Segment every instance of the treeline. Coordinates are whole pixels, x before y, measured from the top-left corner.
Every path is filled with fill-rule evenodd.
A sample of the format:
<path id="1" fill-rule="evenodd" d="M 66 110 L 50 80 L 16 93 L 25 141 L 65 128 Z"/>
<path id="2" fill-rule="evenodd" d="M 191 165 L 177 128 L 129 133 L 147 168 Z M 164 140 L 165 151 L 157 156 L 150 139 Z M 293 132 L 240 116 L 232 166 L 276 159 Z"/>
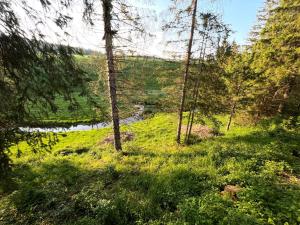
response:
<path id="1" fill-rule="evenodd" d="M 300 2 L 291 0 L 281 0 L 279 1 L 266 1 L 264 9 L 259 13 L 257 25 L 252 33 L 250 45 L 245 48 L 241 48 L 235 43 L 229 43 L 228 38 L 230 31 L 214 14 L 197 13 L 197 1 L 193 1 L 189 8 L 178 10 L 174 20 L 168 28 L 177 29 L 182 32 L 182 23 L 186 22 L 185 18 L 191 16 L 189 20 L 191 24 L 184 68 L 184 75 L 179 116 L 177 142 L 180 143 L 182 128 L 182 117 L 183 111 L 188 111 L 187 122 L 185 133 L 185 142 L 189 141 L 195 116 L 201 123 L 201 116 L 207 116 L 213 118 L 214 114 L 225 113 L 231 114 L 226 128 L 229 130 L 233 119 L 236 114 L 241 114 L 255 123 L 264 118 L 278 116 L 290 118 L 290 126 L 299 126 L 300 100 L 299 50 L 300 44 Z"/>

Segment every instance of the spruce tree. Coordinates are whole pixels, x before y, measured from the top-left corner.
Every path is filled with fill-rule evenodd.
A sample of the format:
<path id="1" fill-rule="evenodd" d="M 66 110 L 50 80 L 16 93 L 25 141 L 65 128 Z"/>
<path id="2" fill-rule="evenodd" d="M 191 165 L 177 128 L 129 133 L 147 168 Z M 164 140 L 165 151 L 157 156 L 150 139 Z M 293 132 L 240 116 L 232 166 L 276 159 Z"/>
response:
<path id="1" fill-rule="evenodd" d="M 31 112 L 31 106 L 35 106 L 39 109 L 39 113 L 43 114 L 49 111 L 56 112 L 58 108 L 55 102 L 57 95 L 62 96 L 69 104 L 69 110 L 75 110 L 79 107 L 73 94 L 76 91 L 81 90 L 81 95 L 87 95 L 87 80 L 86 73 L 75 64 L 74 55 L 80 53 L 80 51 L 69 46 L 50 43 L 46 41 L 44 33 L 36 27 L 30 31 L 24 29 L 12 2 L 8 0 L 0 1 L 0 22 L 1 26 L 0 37 L 0 96 L 1 100 L 0 115 L 0 177 L 6 173 L 11 166 L 11 162 L 8 156 L 9 151 L 9 147 L 21 141 L 27 141 L 35 152 L 39 146 L 44 148 L 56 142 L 56 138 L 46 133 L 30 133 L 22 131 L 20 127 L 30 124 L 41 123 L 36 113 Z M 42 24 L 46 22 L 42 16 L 24 1 L 18 5 L 20 10 L 26 12 L 27 18 L 35 24 Z M 70 18 L 58 12 L 51 22 L 55 24 L 58 29 L 64 29 Z M 52 12 L 56 12 L 49 1 L 41 1 L 41 6 Z M 48 137 L 47 142 L 43 137 Z"/>
<path id="2" fill-rule="evenodd" d="M 268 2 L 267 12 L 267 17 L 263 27 L 260 32 L 257 41 L 254 42 L 252 49 L 254 56 L 253 68 L 256 72 L 261 74 L 257 80 L 261 88 L 256 93 L 256 103 L 255 108 L 258 116 L 281 114 L 290 114 L 297 111 L 300 99 L 300 80 L 299 76 L 300 72 L 299 50 L 300 36 L 300 0 L 279 0 L 273 3 Z"/>

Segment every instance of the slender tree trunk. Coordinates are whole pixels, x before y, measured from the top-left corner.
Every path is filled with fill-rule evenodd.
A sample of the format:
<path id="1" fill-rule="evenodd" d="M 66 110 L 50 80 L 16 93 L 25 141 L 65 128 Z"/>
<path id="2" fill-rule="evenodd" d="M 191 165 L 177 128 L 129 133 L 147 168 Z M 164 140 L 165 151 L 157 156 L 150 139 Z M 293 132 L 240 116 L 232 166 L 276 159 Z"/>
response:
<path id="1" fill-rule="evenodd" d="M 190 125 L 191 127 L 191 119 L 193 107 L 195 106 L 195 104 L 191 104 L 189 111 L 188 119 L 188 123 L 186 129 L 185 137 L 184 142 L 187 143 L 189 142 L 189 134 L 188 136 Z M 202 56 L 202 55 L 204 51 L 204 46 L 206 46 L 205 34 L 204 36 L 203 34 L 202 41 L 200 49 L 199 61 L 199 65 L 201 64 Z M 197 90 L 199 79 L 196 79 L 193 91 L 193 95 L 192 99 L 195 99 L 197 94 Z"/>
<path id="2" fill-rule="evenodd" d="M 179 145 L 181 140 L 181 135 L 182 123 L 184 107 L 185 103 L 186 95 L 187 88 L 186 85 L 188 78 L 190 65 L 190 61 L 192 52 L 191 51 L 193 43 L 194 33 L 196 20 L 197 8 L 197 4 L 198 0 L 194 0 L 192 1 L 193 11 L 191 28 L 190 37 L 188 45 L 186 62 L 185 66 L 185 70 L 183 80 L 182 92 L 181 97 L 181 101 L 178 116 L 178 121 L 177 138 L 176 140 Z"/>
<path id="3" fill-rule="evenodd" d="M 103 13 L 104 27 L 104 35 L 106 55 L 107 59 L 108 75 L 108 83 L 110 95 L 111 111 L 113 127 L 114 135 L 114 143 L 115 149 L 118 151 L 122 151 L 120 134 L 119 117 L 119 114 L 117 105 L 116 82 L 116 77 L 117 73 L 116 72 L 114 59 L 113 48 L 113 36 L 115 32 L 112 30 L 111 23 L 112 16 L 111 15 L 113 6 L 112 5 L 112 1 L 110 0 L 102 0 Z"/>
<path id="4" fill-rule="evenodd" d="M 231 125 L 232 119 L 235 113 L 238 102 L 234 100 L 233 99 L 232 108 L 231 106 L 230 116 L 227 126 L 227 131 L 229 131 Z M 243 84 L 239 83 L 237 88 L 236 97 L 239 97 L 241 90 L 241 85 Z"/>
<path id="5" fill-rule="evenodd" d="M 232 119 L 235 113 L 236 103 L 237 102 L 234 102 L 231 109 L 229 120 L 227 126 L 227 131 L 229 131 L 231 125 Z"/>
<path id="6" fill-rule="evenodd" d="M 197 104 L 199 95 L 200 81 L 197 83 L 197 87 L 196 94 L 192 110 L 191 115 L 192 115 L 191 118 L 190 126 L 188 131 L 187 142 L 191 141 L 190 140 L 190 138 L 191 134 L 194 121 L 195 116 L 196 104 Z"/>
<path id="7" fill-rule="evenodd" d="M 184 141 L 184 143 L 188 143 L 188 134 L 191 121 L 192 109 L 193 105 L 191 105 L 189 111 L 188 117 L 188 121 L 187 125 L 186 130 Z M 192 99 L 195 99 L 195 90 L 197 87 L 197 82 L 196 80 L 193 90 L 194 88 L 193 95 Z"/>
<path id="8" fill-rule="evenodd" d="M 289 97 L 290 92 L 290 88 L 291 90 L 289 83 L 284 90 L 283 97 L 283 99 L 279 105 L 278 110 L 279 113 L 281 114 L 283 112 L 284 106 Z"/>
<path id="9" fill-rule="evenodd" d="M 200 77 L 199 77 L 196 82 L 196 87 L 194 91 L 195 91 L 194 95 L 194 99 L 191 112 L 191 121 L 190 121 L 187 135 L 186 140 L 187 144 L 190 140 L 190 138 L 194 121 L 196 106 L 196 105 L 198 101 L 199 95 L 200 81 Z M 206 34 L 204 34 L 204 45 L 202 45 L 202 47 L 199 59 L 199 74 L 200 76 L 203 70 L 203 66 L 201 62 L 205 60 L 204 59 L 206 52 L 206 47 L 207 43 L 208 33 Z"/>

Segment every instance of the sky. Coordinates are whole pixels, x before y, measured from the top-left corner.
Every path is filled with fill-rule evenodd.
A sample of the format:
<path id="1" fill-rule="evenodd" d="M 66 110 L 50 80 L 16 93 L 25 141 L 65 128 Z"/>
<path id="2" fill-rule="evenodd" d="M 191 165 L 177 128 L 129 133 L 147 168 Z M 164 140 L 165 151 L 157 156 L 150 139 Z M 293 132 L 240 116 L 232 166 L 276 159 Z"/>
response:
<path id="1" fill-rule="evenodd" d="M 247 44 L 248 35 L 252 27 L 255 23 L 258 10 L 263 7 L 264 0 L 198 0 L 199 4 L 199 10 L 214 12 L 220 15 L 225 23 L 229 25 L 234 32 L 231 36 L 231 41 L 235 40 L 238 44 L 242 45 Z M 49 25 L 46 29 L 44 28 L 48 35 L 48 41 L 58 43 L 69 44 L 73 46 L 87 48 L 100 51 L 103 51 L 104 44 L 102 40 L 103 34 L 103 23 L 100 21 L 95 24 L 95 26 L 91 27 L 82 22 L 81 18 L 82 12 L 82 5 L 76 2 L 76 4 L 69 13 L 74 18 L 67 30 L 70 36 L 64 37 L 58 37 L 54 34 L 59 32 L 53 25 Z M 150 21 L 147 28 L 154 36 L 153 38 L 149 38 L 145 41 L 137 38 L 134 39 L 133 49 L 139 54 L 156 56 L 161 57 L 169 57 L 166 55 L 169 50 L 166 44 L 168 37 L 165 33 L 161 31 L 161 18 L 168 13 L 168 8 L 170 4 L 170 0 L 129 0 L 136 6 L 146 11 L 150 11 L 156 16 L 156 20 Z M 25 26 L 29 29 L 35 26 L 24 19 L 23 21 Z M 33 6 L 37 6 L 38 0 L 30 0 Z M 20 17 L 22 18 L 27 16 L 20 12 Z M 101 8 L 100 4 L 96 8 Z M 80 2 L 80 0 L 75 1 Z"/>
<path id="2" fill-rule="evenodd" d="M 223 14 L 223 18 L 226 23 L 231 25 L 232 28 L 235 32 L 232 36 L 233 39 L 237 41 L 237 43 L 242 45 L 247 43 L 247 39 L 250 31 L 252 27 L 255 24 L 256 20 L 257 11 L 263 7 L 264 0 L 223 0 L 223 8 L 224 6 Z"/>
<path id="3" fill-rule="evenodd" d="M 199 10 L 207 11 L 208 10 L 220 15 L 225 23 L 225 24 L 229 25 L 233 32 L 230 37 L 231 41 L 236 41 L 240 45 L 244 45 L 248 43 L 249 34 L 252 28 L 256 21 L 256 17 L 258 12 L 264 5 L 264 0 L 198 0 Z M 153 8 L 157 13 L 159 17 L 167 11 L 171 0 L 152 0 L 151 4 L 145 7 Z M 159 32 L 156 32 L 158 39 L 151 45 L 156 47 L 156 49 L 152 48 L 149 48 L 150 54 L 159 55 L 159 56 L 164 54 L 164 37 L 163 33 Z"/>
<path id="4" fill-rule="evenodd" d="M 242 45 L 247 43 L 247 40 L 249 32 L 256 21 L 256 17 L 258 10 L 262 8 L 265 0 L 199 0 L 199 9 L 208 7 L 218 13 L 222 16 L 225 23 L 231 25 L 232 30 L 236 32 L 232 35 L 232 39 L 236 41 L 237 43 Z M 158 11 L 163 11 L 167 9 L 170 1 L 168 0 L 151 0 L 155 6 L 154 8 Z M 213 1 L 215 3 L 209 3 Z"/>

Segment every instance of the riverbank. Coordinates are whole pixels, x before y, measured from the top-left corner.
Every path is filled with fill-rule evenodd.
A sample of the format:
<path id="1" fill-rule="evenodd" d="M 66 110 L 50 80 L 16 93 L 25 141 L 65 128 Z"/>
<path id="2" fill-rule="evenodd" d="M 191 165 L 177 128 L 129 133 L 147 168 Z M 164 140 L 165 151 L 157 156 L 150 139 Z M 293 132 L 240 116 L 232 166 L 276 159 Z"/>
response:
<path id="1" fill-rule="evenodd" d="M 39 127 L 39 126 L 24 127 L 20 127 L 21 130 L 27 132 L 52 132 L 57 133 L 61 132 L 82 131 L 95 130 L 104 128 L 109 127 L 111 127 L 111 122 L 107 121 L 106 122 L 102 122 L 90 121 L 90 123 L 81 123 L 59 124 L 51 124 L 53 125 L 47 124 L 49 125 Z M 143 105 L 136 105 L 133 107 L 137 110 L 135 112 L 132 116 L 122 119 L 120 119 L 120 124 L 122 125 L 126 125 L 143 120 L 143 115 L 145 108 Z"/>

